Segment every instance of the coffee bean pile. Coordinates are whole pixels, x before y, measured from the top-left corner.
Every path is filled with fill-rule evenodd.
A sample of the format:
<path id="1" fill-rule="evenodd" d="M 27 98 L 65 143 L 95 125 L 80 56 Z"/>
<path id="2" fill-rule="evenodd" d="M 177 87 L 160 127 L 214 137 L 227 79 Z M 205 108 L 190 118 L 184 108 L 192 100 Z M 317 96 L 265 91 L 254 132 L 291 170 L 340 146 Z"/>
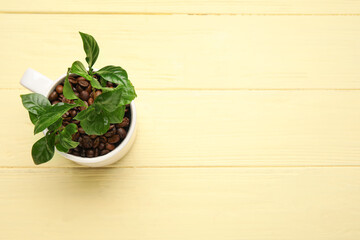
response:
<path id="1" fill-rule="evenodd" d="M 123 121 L 117 124 L 111 124 L 108 132 L 103 135 L 88 135 L 80 125 L 80 121 L 72 119 L 81 111 L 85 109 L 85 107 L 76 107 L 71 109 L 62 116 L 63 120 L 62 126 L 65 126 L 71 123 L 77 124 L 78 128 L 78 132 L 73 135 L 72 140 L 80 143 L 75 149 L 70 149 L 68 153 L 76 156 L 87 157 L 95 157 L 104 155 L 115 149 L 125 138 L 129 129 L 131 118 L 131 114 L 130 105 L 126 105 L 125 114 Z M 94 103 L 94 99 L 103 92 L 100 90 L 93 91 L 92 87 L 86 79 L 82 77 L 70 76 L 69 81 L 76 96 L 83 100 L 88 107 Z M 48 98 L 53 105 L 60 102 L 69 103 L 74 103 L 74 101 L 65 98 L 63 94 L 63 83 L 62 81 L 49 96 Z M 107 81 L 107 87 L 113 88 L 117 86 L 117 85 Z M 98 78 L 95 74 L 94 78 Z"/>

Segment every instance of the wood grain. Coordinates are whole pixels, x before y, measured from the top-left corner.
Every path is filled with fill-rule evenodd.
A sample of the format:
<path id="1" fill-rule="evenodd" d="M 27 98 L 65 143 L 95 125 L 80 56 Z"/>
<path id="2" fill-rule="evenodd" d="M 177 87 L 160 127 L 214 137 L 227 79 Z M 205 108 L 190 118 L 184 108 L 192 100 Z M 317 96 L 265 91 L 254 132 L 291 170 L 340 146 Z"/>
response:
<path id="1" fill-rule="evenodd" d="M 144 166 L 305 166 L 359 165 L 360 143 L 360 112 L 359 91 L 138 91 L 138 98 L 136 102 L 138 110 L 138 135 L 134 146 L 129 154 L 115 166 L 121 167 Z M 33 127 L 26 112 L 21 105 L 19 94 L 26 91 L 12 90 L 0 90 L 0 102 L 8 102 L 0 109 L 3 113 L 12 108 L 12 111 L 0 117 L 0 125 L 5 126 L 0 141 L 1 166 L 34 166 L 30 154 L 31 147 L 37 138 L 32 135 Z M 53 166 L 63 167 L 75 165 L 57 155 L 51 162 L 42 166 L 46 167 Z"/>
<path id="2" fill-rule="evenodd" d="M 101 1 L 89 0 L 79 0 L 75 1 L 67 0 L 55 0 L 51 1 L 41 0 L 33 0 L 31 4 L 23 0 L 17 0 L 13 1 L 3 1 L 0 8 L 1 11 L 12 12 L 44 12 L 48 13 L 67 12 L 80 12 L 109 13 L 139 13 L 143 14 L 150 13 L 189 13 L 212 14 L 247 14 L 245 13 L 276 14 L 360 14 L 360 4 L 358 1 L 342 0 L 331 0 L 327 1 L 321 0 L 294 0 L 290 1 L 282 0 L 254 0 L 250 1 L 238 0 L 229 0 L 225 2 L 220 0 L 157 0 L 153 1 L 143 0 L 132 1 L 124 0 L 105 0 Z"/>
<path id="3" fill-rule="evenodd" d="M 35 14 L 13 15 L 0 14 L 0 30 L 2 34 L 0 45 L 4 46 L 1 51 L 3 72 L 1 77 L 0 88 L 20 88 L 19 80 L 26 68 L 31 67 L 54 79 L 61 75 L 74 60 L 85 60 L 80 38 L 77 32 L 79 30 L 93 34 L 98 41 L 101 49 L 97 67 L 101 67 L 110 64 L 118 64 L 128 70 L 130 77 L 138 89 L 354 89 L 360 89 L 360 74 L 358 69 L 360 42 L 360 17 L 356 16 L 202 16 L 176 15 L 169 16 L 123 15 L 39 15 Z"/>
<path id="4" fill-rule="evenodd" d="M 331 239 L 354 240 L 360 238 L 360 214 L 359 200 L 360 168 L 236 168 L 232 169 L 68 169 L 61 170 L 47 169 L 0 169 L 0 235 L 2 239 L 79 239 L 172 239 L 176 240 L 191 239 L 221 239 L 225 240 L 242 239 L 253 240 L 258 239 L 327 240 Z"/>

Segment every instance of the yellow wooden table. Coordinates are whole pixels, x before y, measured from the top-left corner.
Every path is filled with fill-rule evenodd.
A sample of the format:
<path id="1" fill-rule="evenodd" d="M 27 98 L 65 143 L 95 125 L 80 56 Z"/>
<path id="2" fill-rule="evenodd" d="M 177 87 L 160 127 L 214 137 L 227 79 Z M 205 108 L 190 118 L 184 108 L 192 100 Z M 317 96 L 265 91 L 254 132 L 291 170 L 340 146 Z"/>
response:
<path id="1" fill-rule="evenodd" d="M 45 239 L 106 239 L 173 240 L 178 239 L 261 240 L 270 239 L 359 240 L 360 234 L 360 1 L 284 0 L 247 1 L 195 0 L 118 1 L 22 0 L 0 0 L 0 48 L 1 64 L 0 99 L 1 108 L 0 167 L 0 240 Z M 112 64 L 122 65 L 127 71 L 138 92 L 138 137 L 130 153 L 116 164 L 98 169 L 81 167 L 57 155 L 50 163 L 34 166 L 30 155 L 31 146 L 39 136 L 33 137 L 33 128 L 18 95 L 29 92 L 18 84 L 25 69 L 31 67 L 53 79 L 61 75 L 74 60 L 85 60 L 78 30 L 94 35 L 100 46 L 100 55 L 96 67 Z"/>

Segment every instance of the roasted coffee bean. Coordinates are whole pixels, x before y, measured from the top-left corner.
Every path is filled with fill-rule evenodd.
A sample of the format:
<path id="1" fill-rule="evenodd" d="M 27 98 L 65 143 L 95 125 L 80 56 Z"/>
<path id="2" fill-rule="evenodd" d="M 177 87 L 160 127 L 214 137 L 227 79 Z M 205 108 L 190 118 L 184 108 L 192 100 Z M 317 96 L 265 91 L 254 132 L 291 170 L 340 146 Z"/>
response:
<path id="1" fill-rule="evenodd" d="M 119 138 L 124 139 L 126 137 L 127 133 L 125 129 L 122 128 L 118 128 L 120 129 L 117 129 L 117 134 L 121 137 Z"/>
<path id="2" fill-rule="evenodd" d="M 82 150 L 80 155 L 82 156 L 80 157 L 85 157 L 86 156 L 86 152 L 84 148 L 83 150 Z"/>
<path id="3" fill-rule="evenodd" d="M 104 136 L 100 136 L 100 142 L 105 143 L 107 142 L 107 138 Z"/>
<path id="4" fill-rule="evenodd" d="M 71 121 L 72 118 L 70 117 L 72 116 L 63 118 L 63 121 Z"/>
<path id="5" fill-rule="evenodd" d="M 79 80 L 78 83 L 81 87 L 85 88 L 89 86 L 89 82 L 86 80 Z"/>
<path id="6" fill-rule="evenodd" d="M 59 94 L 59 97 L 64 98 L 64 95 L 63 94 Z"/>
<path id="7" fill-rule="evenodd" d="M 62 102 L 67 103 L 71 103 L 72 101 L 68 99 L 64 98 L 62 98 Z"/>
<path id="8" fill-rule="evenodd" d="M 77 111 L 75 110 L 71 110 L 70 113 L 71 117 L 73 118 L 77 115 Z"/>
<path id="9" fill-rule="evenodd" d="M 106 149 L 111 151 L 115 149 L 115 145 L 108 143 L 107 142 L 105 146 L 106 148 Z"/>
<path id="10" fill-rule="evenodd" d="M 81 134 L 85 134 L 85 133 L 84 129 L 80 127 L 79 129 L 78 127 L 78 132 Z"/>
<path id="11" fill-rule="evenodd" d="M 74 92 L 74 93 L 78 98 L 80 96 L 79 92 Z"/>
<path id="12" fill-rule="evenodd" d="M 83 145 L 81 146 L 87 149 L 92 147 L 92 141 L 90 137 L 86 135 L 84 136 L 83 136 L 82 141 L 83 142 L 79 144 Z"/>
<path id="13" fill-rule="evenodd" d="M 101 90 L 97 90 L 95 93 L 95 98 L 101 94 L 102 94 L 102 91 Z"/>
<path id="14" fill-rule="evenodd" d="M 73 120 L 72 122 L 78 125 L 80 122 L 79 120 Z"/>
<path id="15" fill-rule="evenodd" d="M 83 89 L 80 85 L 76 85 L 76 91 L 80 93 L 84 90 Z"/>
<path id="16" fill-rule="evenodd" d="M 78 146 L 72 150 L 76 151 L 74 152 L 78 152 L 82 149 Z"/>
<path id="17" fill-rule="evenodd" d="M 97 147 L 95 150 L 94 158 L 95 157 L 99 156 L 99 149 Z"/>
<path id="18" fill-rule="evenodd" d="M 82 91 L 80 94 L 80 98 L 85 101 L 87 101 L 89 98 L 89 93 L 85 91 Z"/>
<path id="19" fill-rule="evenodd" d="M 68 153 L 71 154 L 73 153 L 73 150 L 71 149 L 69 149 Z"/>
<path id="20" fill-rule="evenodd" d="M 63 92 L 63 86 L 62 85 L 58 85 L 56 88 L 56 92 L 59 94 L 62 94 Z"/>
<path id="21" fill-rule="evenodd" d="M 89 135 L 90 138 L 93 139 L 97 138 L 97 135 Z"/>
<path id="22" fill-rule="evenodd" d="M 130 123 L 130 122 L 129 118 L 125 117 L 124 117 L 122 122 L 117 124 L 116 125 L 117 128 L 121 128 L 128 127 Z"/>
<path id="23" fill-rule="evenodd" d="M 69 112 L 70 111 L 66 112 L 61 116 L 64 118 L 68 117 L 70 115 Z"/>
<path id="24" fill-rule="evenodd" d="M 109 129 L 110 130 L 111 130 L 116 126 L 114 124 L 110 124 Z"/>
<path id="25" fill-rule="evenodd" d="M 73 84 L 77 84 L 77 79 L 73 78 L 74 77 L 69 77 L 69 82 Z"/>
<path id="26" fill-rule="evenodd" d="M 60 102 L 57 100 L 56 100 L 52 102 L 52 105 L 54 105 Z"/>
<path id="27" fill-rule="evenodd" d="M 77 81 L 87 80 L 83 77 L 79 76 L 78 78 L 77 76 Z"/>
<path id="28" fill-rule="evenodd" d="M 98 145 L 99 150 L 103 150 L 105 148 L 105 144 L 103 143 L 99 143 L 99 147 Z"/>
<path id="29" fill-rule="evenodd" d="M 82 143 L 82 137 L 81 136 L 78 138 L 78 142 L 81 143 Z"/>
<path id="30" fill-rule="evenodd" d="M 98 147 L 100 143 L 100 139 L 97 137 L 93 142 L 93 148 L 97 148 Z"/>
<path id="31" fill-rule="evenodd" d="M 75 152 L 75 150 L 72 154 L 76 156 L 80 156 L 80 153 L 79 152 Z"/>
<path id="32" fill-rule="evenodd" d="M 86 90 L 89 94 L 89 96 L 92 91 L 92 88 L 90 84 L 86 89 L 85 92 Z"/>
<path id="33" fill-rule="evenodd" d="M 99 80 L 99 76 L 95 75 L 92 76 L 97 79 L 98 80 Z"/>
<path id="34" fill-rule="evenodd" d="M 62 124 L 64 127 L 68 125 L 70 123 L 67 121 L 63 120 L 63 123 Z"/>
<path id="35" fill-rule="evenodd" d="M 113 137 L 108 138 L 108 142 L 112 144 L 116 143 L 120 141 L 120 136 L 116 134 L 112 136 Z"/>
<path id="36" fill-rule="evenodd" d="M 94 98 L 94 93 L 93 90 L 90 94 L 90 98 Z"/>
<path id="37" fill-rule="evenodd" d="M 85 106 L 81 106 L 80 108 L 79 106 L 79 111 L 82 111 L 86 109 L 86 107 Z"/>
<path id="38" fill-rule="evenodd" d="M 108 131 L 108 132 L 103 135 L 108 138 L 112 136 L 116 133 L 116 129 L 114 128 Z"/>
<path id="39" fill-rule="evenodd" d="M 113 85 L 113 83 L 111 82 L 107 82 L 107 87 L 112 87 Z"/>
<path id="40" fill-rule="evenodd" d="M 88 100 L 88 104 L 89 106 L 93 104 L 94 102 L 93 98 L 89 98 Z"/>
<path id="41" fill-rule="evenodd" d="M 87 101 L 84 101 L 84 104 L 88 107 L 89 106 Z"/>
<path id="42" fill-rule="evenodd" d="M 89 157 L 94 157 L 94 151 L 91 149 L 87 150 L 86 151 L 86 156 Z"/>
<path id="43" fill-rule="evenodd" d="M 103 150 L 101 150 L 100 155 L 104 155 L 110 152 L 109 150 L 105 149 Z"/>
<path id="44" fill-rule="evenodd" d="M 78 141 L 79 137 L 80 137 L 80 133 L 78 132 L 76 132 L 72 137 L 73 142 L 74 141 Z"/>
<path id="45" fill-rule="evenodd" d="M 58 93 L 55 91 L 54 91 L 50 94 L 49 99 L 51 101 L 55 101 L 58 97 Z"/>

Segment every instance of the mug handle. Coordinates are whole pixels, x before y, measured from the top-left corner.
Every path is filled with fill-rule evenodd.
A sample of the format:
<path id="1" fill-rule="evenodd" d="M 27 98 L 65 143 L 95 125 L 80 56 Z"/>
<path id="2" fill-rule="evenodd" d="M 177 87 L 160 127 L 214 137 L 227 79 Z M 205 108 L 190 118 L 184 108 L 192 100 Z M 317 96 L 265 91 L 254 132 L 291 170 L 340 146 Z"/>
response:
<path id="1" fill-rule="evenodd" d="M 31 91 L 37 93 L 41 94 L 47 97 L 47 95 L 50 89 L 53 85 L 53 81 L 40 73 L 30 68 L 28 68 L 21 79 L 20 84 Z"/>

